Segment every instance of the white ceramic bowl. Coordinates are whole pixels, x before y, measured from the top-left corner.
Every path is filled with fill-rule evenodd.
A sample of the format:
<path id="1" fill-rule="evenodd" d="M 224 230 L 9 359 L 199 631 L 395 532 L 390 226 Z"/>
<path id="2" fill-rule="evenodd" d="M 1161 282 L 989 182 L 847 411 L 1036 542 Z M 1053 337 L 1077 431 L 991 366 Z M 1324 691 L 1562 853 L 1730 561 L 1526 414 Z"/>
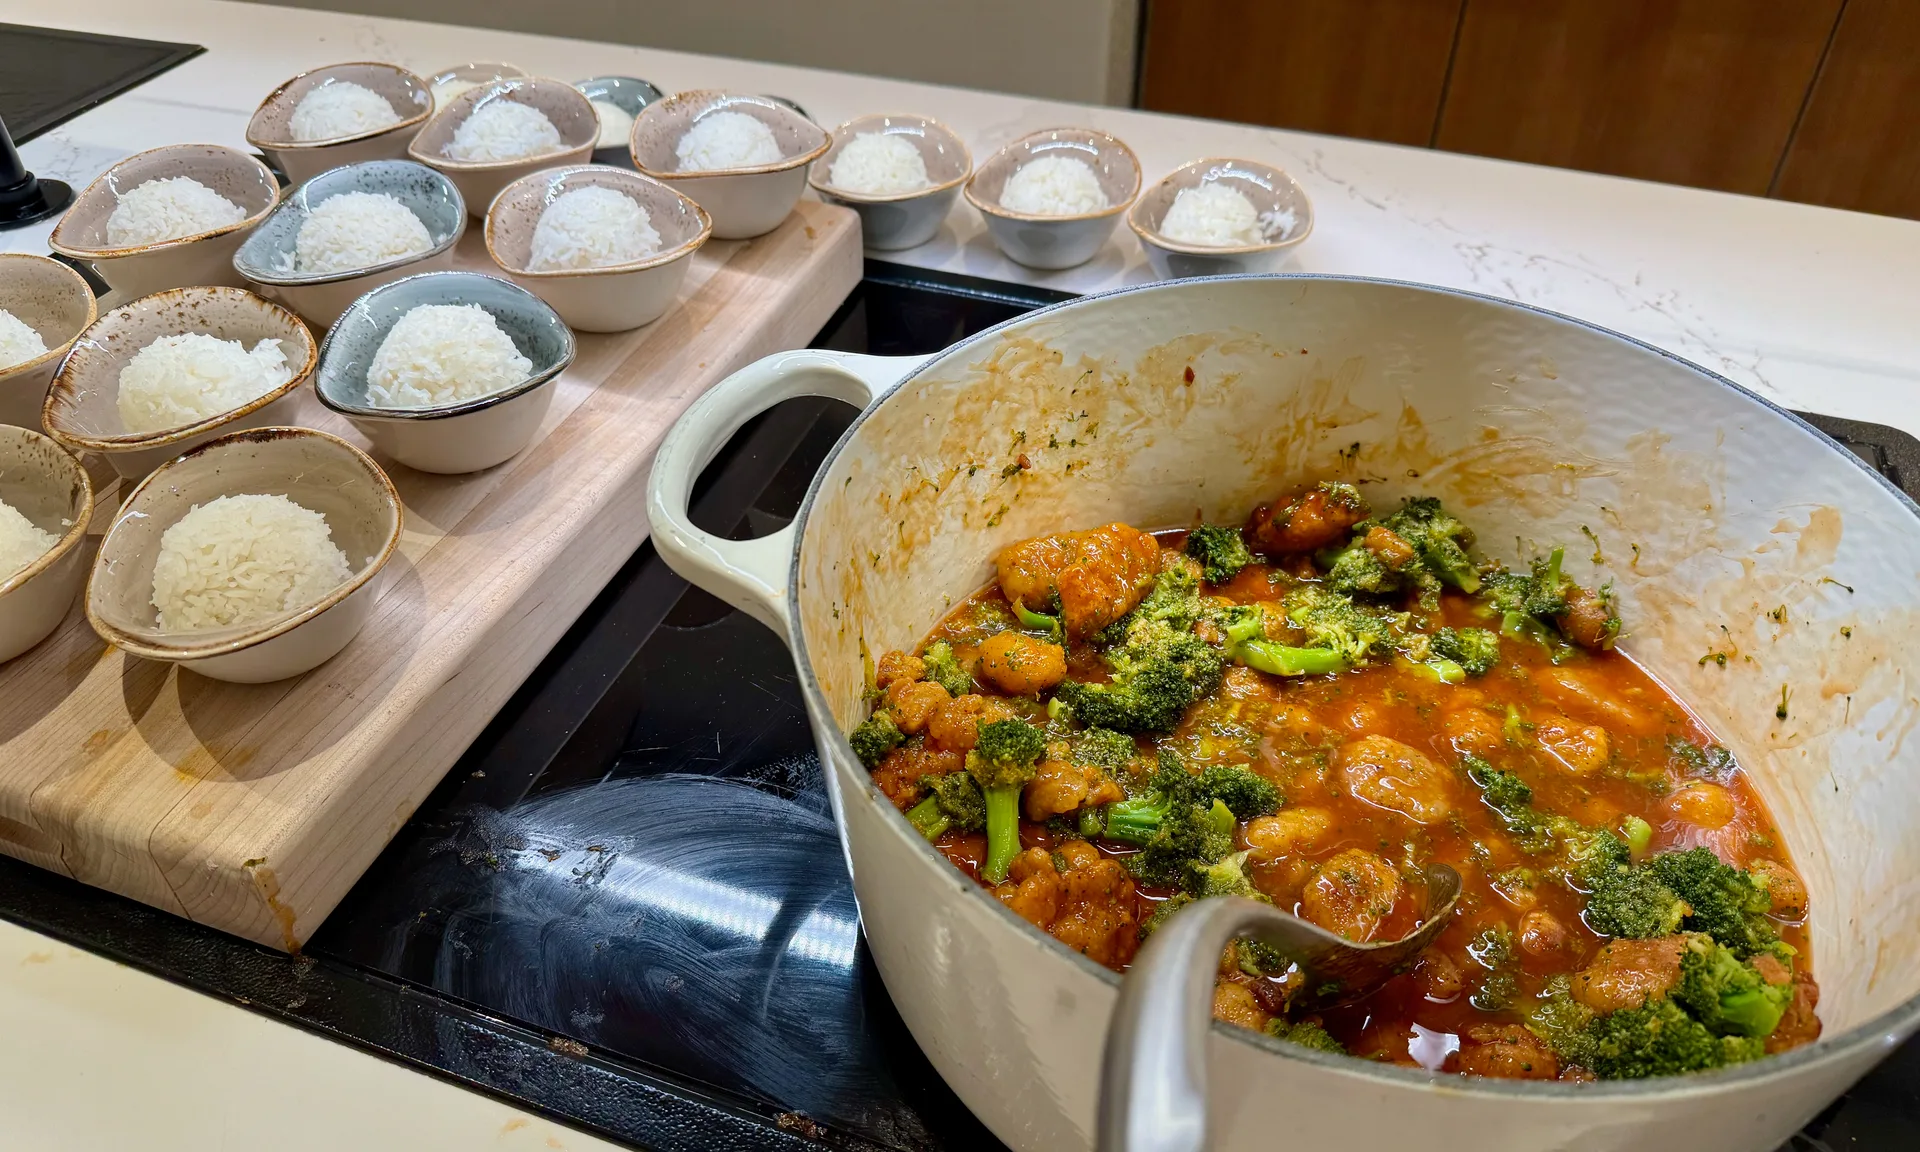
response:
<path id="1" fill-rule="evenodd" d="M 1199 276 L 1270 272 L 1280 267 L 1313 230 L 1313 207 L 1302 186 L 1283 170 L 1255 161 L 1236 159 L 1199 159 L 1180 166 L 1139 197 L 1126 220 L 1141 241 L 1150 264 L 1161 279 Z M 1231 188 L 1245 196 L 1263 218 L 1281 220 L 1290 214 L 1292 226 L 1271 233 L 1260 243 L 1226 246 L 1209 246 L 1168 238 L 1160 229 L 1173 200 L 1185 189 L 1213 184 Z"/>
<path id="2" fill-rule="evenodd" d="M 354 62 L 326 66 L 293 76 L 266 97 L 250 118 L 244 134 L 248 144 L 256 148 L 296 186 L 325 171 L 348 164 L 405 157 L 407 147 L 434 110 L 432 94 L 425 79 L 397 65 L 375 62 Z M 336 82 L 350 82 L 366 87 L 386 99 L 400 119 L 387 127 L 316 141 L 296 141 L 288 125 L 299 102 L 315 89 Z"/>
<path id="3" fill-rule="evenodd" d="M 596 164 L 547 170 L 521 178 L 497 196 L 486 218 L 485 239 L 488 253 L 509 279 L 544 300 L 568 325 L 578 331 L 615 332 L 628 330 L 655 320 L 671 306 L 691 264 L 691 258 L 712 232 L 712 221 L 697 203 L 670 187 L 639 174 Z M 531 244 L 540 216 L 556 197 L 585 186 L 606 188 L 625 194 L 645 209 L 662 245 L 658 253 L 634 262 L 580 270 L 530 270 Z"/>
<path id="4" fill-rule="evenodd" d="M 1101 248 L 1140 189 L 1141 175 L 1137 158 L 1125 144 L 1109 134 L 1090 129 L 1058 128 L 1032 133 L 1004 147 L 977 168 L 965 185 L 965 197 L 982 215 L 991 237 L 1009 259 L 1031 267 L 1052 270 L 1074 267 L 1091 259 Z M 1017 212 L 1001 205 L 1000 198 L 1007 180 L 1028 162 L 1051 153 L 1079 159 L 1092 168 L 1110 204 L 1106 209 L 1071 215 L 1039 215 Z"/>
<path id="5" fill-rule="evenodd" d="M 109 168 L 80 194 L 53 231 L 47 243 L 54 252 L 88 263 L 113 290 L 131 298 L 177 287 L 212 285 L 240 286 L 243 282 L 232 266 L 232 257 L 248 234 L 263 221 L 281 198 L 281 186 L 268 166 L 253 156 L 220 145 L 186 144 L 157 148 L 130 156 Z M 144 183 L 174 177 L 191 177 L 247 211 L 242 221 L 204 232 L 150 244 L 116 247 L 108 245 L 106 226 L 120 195 Z"/>
<path id="6" fill-rule="evenodd" d="M 49 351 L 27 362 L 0 368 L 0 424 L 39 430 L 45 397 L 60 360 L 80 334 L 97 319 L 97 305 L 92 290 L 81 275 L 58 260 L 26 253 L 0 253 L 0 307 L 38 332 Z"/>
<path id="7" fill-rule="evenodd" d="M 38 527 L 58 537 L 58 544 L 26 567 L 13 573 L 0 572 L 0 663 L 16 657 L 49 636 L 65 618 L 85 578 L 83 541 L 93 508 L 93 489 L 84 467 L 41 433 L 20 427 L 0 426 L 0 501 L 10 505 Z"/>
<path id="8" fill-rule="evenodd" d="M 771 98 L 707 90 L 687 91 L 645 107 L 636 119 L 630 148 L 635 167 L 642 173 L 674 185 L 700 204 L 713 220 L 713 235 L 720 239 L 742 239 L 764 234 L 779 226 L 792 211 L 807 186 L 808 166 L 828 149 L 831 138 L 818 125 L 789 106 Z M 716 170 L 681 171 L 675 149 L 679 141 L 700 118 L 724 110 L 758 118 L 770 128 L 782 151 L 782 160 L 768 165 Z"/>
<path id="9" fill-rule="evenodd" d="M 861 216 L 863 239 L 866 248 L 885 251 L 912 248 L 933 238 L 972 172 L 972 160 L 964 143 L 950 128 L 928 117 L 911 114 L 876 114 L 851 119 L 834 130 L 830 147 L 811 167 L 809 183 L 823 199 L 853 208 Z M 901 193 L 864 193 L 836 186 L 832 181 L 832 167 L 848 143 L 860 134 L 877 133 L 907 140 L 922 156 L 930 182 L 929 187 Z"/>
<path id="10" fill-rule="evenodd" d="M 545 78 L 523 77 L 496 81 L 460 94 L 434 115 L 409 145 L 407 157 L 445 174 L 458 188 L 471 216 L 483 219 L 491 201 L 506 185 L 523 176 L 550 167 L 584 163 L 590 158 L 598 133 L 598 118 L 586 96 L 565 82 Z M 444 152 L 461 124 L 479 108 L 494 101 L 507 101 L 534 107 L 545 115 L 560 132 L 561 148 L 520 159 L 492 161 L 466 161 L 453 159 Z"/>
<path id="11" fill-rule="evenodd" d="M 234 257 L 234 266 L 261 297 L 283 304 L 322 329 L 331 326 L 353 300 L 376 287 L 410 275 L 452 268 L 455 249 L 467 225 L 468 212 L 457 188 L 445 175 L 410 160 L 379 160 L 350 165 L 318 175 L 296 189 L 244 243 Z M 354 191 L 389 194 L 402 202 L 425 226 L 433 245 L 425 252 L 350 271 L 313 274 L 294 272 L 291 265 L 298 232 L 314 208 L 336 195 Z"/>
<path id="12" fill-rule="evenodd" d="M 528 445 L 544 417 L 557 382 L 576 352 L 570 329 L 548 305 L 525 290 L 500 278 L 465 272 L 428 273 L 394 282 L 365 295 L 348 309 L 323 341 L 315 388 L 323 405 L 345 416 L 384 456 L 421 471 L 452 474 L 474 472 L 506 461 Z M 410 409 L 382 408 L 368 401 L 366 373 L 372 358 L 398 319 L 412 308 L 424 304 L 474 304 L 486 309 L 534 367 L 529 379 L 517 386 L 476 399 L 438 407 Z"/>
<path id="13" fill-rule="evenodd" d="M 1252 506 L 1313 477 L 1366 477 L 1376 506 L 1419 492 L 1466 510 L 1491 556 L 1511 564 L 1524 558 L 1522 540 L 1579 543 L 1583 524 L 1599 533 L 1605 562 L 1574 574 L 1612 580 L 1628 629 L 1621 646 L 1719 735 L 1753 779 L 1811 896 L 1811 951 L 1825 1033 L 1811 1045 L 1719 1072 L 1633 1082 L 1539 1083 L 1467 1078 L 1324 1053 L 1227 1025 L 1214 1025 L 1207 1046 L 1210 1147 L 1221 1152 L 1300 1148 L 1770 1152 L 1920 1025 L 1920 967 L 1894 960 L 1920 949 L 1912 876 L 1920 875 L 1920 743 L 1896 738 L 1917 716 L 1904 655 L 1920 647 L 1920 507 L 1846 449 L 1734 383 L 1639 342 L 1521 304 L 1444 289 L 1333 277 L 1283 276 L 1180 280 L 1071 301 L 1015 319 L 926 360 L 789 352 L 732 375 L 699 398 L 660 446 L 647 497 L 653 543 L 675 571 L 769 624 L 789 642 L 847 851 L 866 938 L 894 1003 L 933 1065 L 995 1136 L 1021 1152 L 1067 1152 L 1092 1147 L 1102 1052 L 1120 978 L 1031 926 L 927 844 L 873 783 L 841 734 L 868 710 L 862 654 L 907 646 L 992 577 L 992 556 L 1015 539 L 1120 520 L 1146 528 L 1239 521 Z M 781 399 L 811 392 L 867 405 L 813 482 L 791 527 L 753 541 L 729 542 L 693 527 L 685 510 L 698 471 L 743 419 Z M 1048 430 L 1098 420 L 1097 440 L 1047 449 Z M 1730 640 L 1755 658 L 1719 666 L 1699 657 Z M 1030 458 L 1009 484 L 1001 466 L 1017 451 Z M 1792 688 L 1790 719 L 1777 719 L 1783 684 Z"/>
<path id="14" fill-rule="evenodd" d="M 332 435 L 304 428 L 260 428 L 221 436 L 163 465 L 131 491 L 103 539 L 88 583 L 86 610 L 90 623 L 103 639 L 136 657 L 177 664 L 214 679 L 242 683 L 263 683 L 299 675 L 331 659 L 353 639 L 370 616 L 378 594 L 379 574 L 398 546 L 403 519 L 400 500 L 388 477 L 366 454 Z M 193 508 L 219 497 L 239 494 L 281 495 L 326 518 L 333 542 L 344 553 L 353 572 L 349 579 L 312 604 L 255 623 L 191 632 L 161 630 L 152 601 L 153 573 L 163 533 Z"/>
<path id="15" fill-rule="evenodd" d="M 59 367 L 45 401 L 41 418 L 48 433 L 70 451 L 100 453 L 123 478 L 140 479 L 164 462 L 224 432 L 293 422 L 297 392 L 313 373 L 318 349 L 309 329 L 290 312 L 245 290 L 225 287 L 189 287 L 156 293 L 107 312 L 83 332 Z M 194 332 L 239 342 L 250 349 L 263 339 L 279 340 L 292 376 L 276 389 L 240 407 L 180 427 L 129 433 L 118 409 L 120 372 L 133 355 L 160 336 Z"/>

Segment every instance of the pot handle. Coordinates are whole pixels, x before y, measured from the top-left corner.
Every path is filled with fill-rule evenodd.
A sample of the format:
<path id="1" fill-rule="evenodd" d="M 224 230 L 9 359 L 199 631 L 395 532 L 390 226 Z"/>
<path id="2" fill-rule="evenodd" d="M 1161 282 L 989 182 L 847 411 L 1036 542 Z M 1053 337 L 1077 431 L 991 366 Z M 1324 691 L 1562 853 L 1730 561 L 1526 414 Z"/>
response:
<path id="1" fill-rule="evenodd" d="M 788 635 L 787 590 L 796 530 L 790 525 L 765 537 L 743 541 L 727 540 L 697 528 L 688 517 L 692 488 L 701 471 L 746 421 L 780 402 L 803 396 L 826 396 L 865 407 L 925 361 L 925 357 L 879 357 L 824 350 L 800 350 L 769 355 L 723 379 L 692 404 L 662 439 L 647 485 L 647 512 L 654 545 L 673 572 L 760 620 L 784 638 Z"/>

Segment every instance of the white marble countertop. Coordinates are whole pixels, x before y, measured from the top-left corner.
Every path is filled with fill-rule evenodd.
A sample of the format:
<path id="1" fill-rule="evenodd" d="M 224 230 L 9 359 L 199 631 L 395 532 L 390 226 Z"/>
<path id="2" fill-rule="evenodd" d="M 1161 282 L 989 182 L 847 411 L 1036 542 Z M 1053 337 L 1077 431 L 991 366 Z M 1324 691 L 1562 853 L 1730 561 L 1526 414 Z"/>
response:
<path id="1" fill-rule="evenodd" d="M 466 60 L 506 60 L 538 73 L 569 79 L 612 73 L 643 76 L 667 90 L 721 87 L 787 95 L 828 126 L 868 111 L 917 111 L 941 119 L 961 134 L 978 159 L 1028 131 L 1067 123 L 1098 127 L 1121 137 L 1139 154 L 1149 181 L 1199 156 L 1240 156 L 1278 164 L 1296 175 L 1313 198 L 1318 224 L 1287 270 L 1397 278 L 1483 291 L 1579 316 L 1675 351 L 1783 403 L 1920 430 L 1920 222 L 1350 140 L 720 58 L 528 35 L 209 0 L 96 0 L 69 8 L 0 0 L 0 20 L 202 43 L 209 52 L 27 144 L 22 152 L 37 171 L 83 183 L 122 155 L 162 144 L 205 140 L 243 147 L 243 124 L 258 101 L 288 75 L 345 59 L 389 59 L 424 73 Z M 933 242 L 885 259 L 1085 293 L 1151 279 L 1136 239 L 1123 225 L 1092 262 L 1067 272 L 1037 272 L 1006 261 L 988 239 L 975 211 L 961 200 Z M 44 250 L 44 228 L 0 234 L 0 246 Z"/>
<path id="2" fill-rule="evenodd" d="M 37 172 L 83 184 L 123 155 L 162 144 L 203 141 L 242 147 L 246 117 L 265 94 L 293 73 L 343 59 L 385 59 L 428 73 L 463 60 L 505 60 L 565 80 L 610 73 L 644 76 L 669 91 L 715 86 L 789 96 L 829 126 L 868 111 L 914 111 L 938 117 L 963 135 L 977 159 L 1032 129 L 1071 124 L 1104 128 L 1135 148 L 1150 180 L 1197 156 L 1243 156 L 1292 171 L 1312 196 L 1318 221 L 1289 270 L 1388 277 L 1476 290 L 1576 315 L 1674 350 L 1788 405 L 1920 430 L 1920 223 L 1363 142 L 740 61 L 562 39 L 207 0 L 95 0 L 71 7 L 0 0 L 0 21 L 205 44 L 209 52 L 25 145 L 22 153 Z M 463 1091 L 0 922 L 0 1030 L 67 1042 L 65 1056 L 31 1044 L 0 1058 L 0 1110 L 34 1148 L 354 1148 L 609 1147 Z M 963 200 L 934 241 L 886 260 L 1085 293 L 1151 279 L 1137 243 L 1124 226 L 1090 264 L 1060 273 L 1037 273 L 1001 258 Z M 160 1069 L 219 1066 L 260 1081 L 230 1092 L 178 1095 Z M 44 251 L 48 226 L 0 235 L 0 249 Z M 145 1106 L 101 1111 L 92 1103 L 105 1096 Z M 116 1130 L 115 1114 L 147 1121 Z"/>

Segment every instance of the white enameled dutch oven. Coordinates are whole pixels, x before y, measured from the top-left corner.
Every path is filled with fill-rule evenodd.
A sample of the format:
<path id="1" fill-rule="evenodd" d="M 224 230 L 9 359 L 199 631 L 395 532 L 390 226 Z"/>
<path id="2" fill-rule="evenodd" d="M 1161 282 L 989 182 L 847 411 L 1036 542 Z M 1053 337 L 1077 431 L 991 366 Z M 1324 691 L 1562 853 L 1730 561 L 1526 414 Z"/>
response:
<path id="1" fill-rule="evenodd" d="M 1296 1148 L 1759 1152 L 1774 1148 L 1920 1023 L 1920 739 L 1904 655 L 1920 648 L 1920 508 L 1832 441 L 1729 381 L 1643 344 L 1546 311 L 1454 291 L 1359 279 L 1284 276 L 1181 281 L 1086 298 L 1027 315 L 921 362 L 810 351 L 771 356 L 723 381 L 693 406 L 661 445 L 648 496 L 655 544 L 673 568 L 776 629 L 793 649 L 873 954 L 901 1015 L 946 1081 L 1004 1142 L 1034 1152 L 1091 1146 L 1102 1049 L 1119 979 L 1026 924 L 929 847 L 871 783 L 841 733 L 863 716 L 863 656 L 915 644 L 952 605 L 990 581 L 994 553 L 1018 538 L 1121 520 L 1147 529 L 1242 519 L 1253 505 L 1318 477 L 1363 480 L 1376 504 L 1423 492 L 1461 508 L 1492 555 L 1515 563 L 1534 542 L 1580 544 L 1575 576 L 1614 582 L 1629 630 L 1621 645 L 1692 705 L 1752 772 L 1809 887 L 1823 1038 L 1788 1054 L 1718 1073 L 1647 1082 L 1574 1085 L 1471 1080 L 1325 1055 L 1218 1024 L 1210 1037 L 1209 1121 L 1216 1149 Z M 829 394 L 866 408 L 822 469 L 791 527 L 764 539 L 733 543 L 697 530 L 686 517 L 690 487 L 702 467 L 747 418 L 787 397 Z"/>

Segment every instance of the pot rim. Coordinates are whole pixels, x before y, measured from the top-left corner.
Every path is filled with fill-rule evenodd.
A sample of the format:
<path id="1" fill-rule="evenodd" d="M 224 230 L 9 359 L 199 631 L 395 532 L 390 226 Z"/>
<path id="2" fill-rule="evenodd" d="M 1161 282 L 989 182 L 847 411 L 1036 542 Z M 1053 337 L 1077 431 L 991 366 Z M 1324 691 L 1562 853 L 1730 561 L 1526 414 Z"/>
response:
<path id="1" fill-rule="evenodd" d="M 1641 1102 L 1712 1095 L 1787 1076 L 1870 1047 L 1876 1037 L 1888 1052 L 1920 1022 L 1920 992 L 1841 1033 L 1826 1032 L 1812 1043 L 1752 1062 L 1718 1070 L 1643 1080 L 1573 1083 L 1525 1081 L 1430 1072 L 1315 1051 L 1215 1020 L 1213 1032 L 1274 1056 L 1311 1064 L 1385 1087 L 1437 1090 L 1498 1098 L 1595 1099 Z M 877 395 L 844 431 L 815 473 L 791 523 L 794 535 L 786 588 L 787 637 L 811 719 L 829 712 L 800 628 L 801 552 L 812 510 L 831 466 L 872 415 L 896 393 L 961 347 L 985 343 L 1012 326 L 1080 305 L 1133 294 L 1194 285 L 1193 279 L 1126 286 L 1047 305 L 990 327 L 930 357 Z M 1354 283 L 1395 287 L 1469 299 L 1535 314 L 1608 336 L 1680 365 L 1782 417 L 1867 474 L 1920 521 L 1920 504 L 1863 460 L 1799 416 L 1725 376 L 1666 349 L 1591 322 L 1531 304 L 1451 287 L 1386 278 L 1317 273 L 1260 273 L 1211 277 L 1206 280 Z M 935 864 L 960 899 L 975 899 L 992 909 L 1029 944 L 1045 948 L 1116 990 L 1122 977 L 1035 928 L 956 869 L 902 818 L 886 823 L 891 835 L 909 837 L 922 857 Z M 869 776 L 863 781 L 868 798 L 885 799 Z"/>

